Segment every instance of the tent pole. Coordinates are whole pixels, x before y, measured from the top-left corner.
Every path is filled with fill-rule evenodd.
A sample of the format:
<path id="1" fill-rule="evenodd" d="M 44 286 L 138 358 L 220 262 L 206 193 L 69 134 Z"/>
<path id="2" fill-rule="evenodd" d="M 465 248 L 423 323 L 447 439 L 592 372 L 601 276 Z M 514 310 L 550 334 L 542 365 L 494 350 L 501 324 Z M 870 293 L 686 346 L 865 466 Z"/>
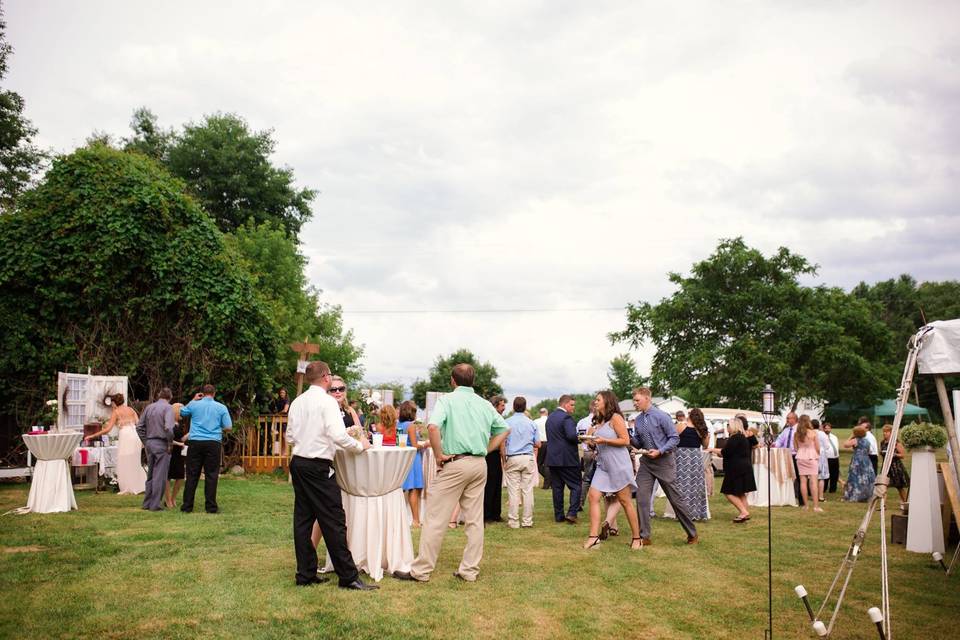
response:
<path id="1" fill-rule="evenodd" d="M 935 375 L 934 379 L 940 403 L 946 429 L 948 433 L 948 438 L 952 454 L 952 461 L 958 482 L 960 482 L 960 445 L 958 442 L 954 419 L 946 389 L 944 379 L 942 375 Z M 944 481 L 950 481 L 947 477 Z"/>

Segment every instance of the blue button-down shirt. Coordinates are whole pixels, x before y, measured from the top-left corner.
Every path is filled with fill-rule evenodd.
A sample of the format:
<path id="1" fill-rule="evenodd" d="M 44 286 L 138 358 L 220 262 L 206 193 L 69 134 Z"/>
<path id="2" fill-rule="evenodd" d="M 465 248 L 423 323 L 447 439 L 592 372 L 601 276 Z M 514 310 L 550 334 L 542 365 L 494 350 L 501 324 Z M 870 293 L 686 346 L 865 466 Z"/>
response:
<path id="1" fill-rule="evenodd" d="M 787 426 L 778 436 L 774 444 L 774 448 L 786 448 L 790 449 L 792 455 L 796 456 L 796 452 L 794 439 L 794 435 L 796 430 L 796 426 Z"/>
<path id="2" fill-rule="evenodd" d="M 505 452 L 507 456 L 526 454 L 532 454 L 534 449 L 534 445 L 540 442 L 538 426 L 522 413 L 515 413 L 505 420 L 510 430 L 510 432 L 506 439 L 505 448 Z"/>
<path id="3" fill-rule="evenodd" d="M 189 430 L 189 441 L 222 441 L 222 430 L 232 428 L 232 422 L 226 406 L 216 401 L 212 397 L 206 396 L 199 400 L 194 400 L 181 409 L 181 416 L 186 416 L 191 418 Z"/>
<path id="4" fill-rule="evenodd" d="M 667 413 L 656 407 L 651 405 L 648 410 L 637 415 L 634 426 L 634 433 L 631 437 L 631 444 L 637 448 L 659 450 L 662 455 L 674 450 L 679 445 L 679 437 L 672 418 Z"/>

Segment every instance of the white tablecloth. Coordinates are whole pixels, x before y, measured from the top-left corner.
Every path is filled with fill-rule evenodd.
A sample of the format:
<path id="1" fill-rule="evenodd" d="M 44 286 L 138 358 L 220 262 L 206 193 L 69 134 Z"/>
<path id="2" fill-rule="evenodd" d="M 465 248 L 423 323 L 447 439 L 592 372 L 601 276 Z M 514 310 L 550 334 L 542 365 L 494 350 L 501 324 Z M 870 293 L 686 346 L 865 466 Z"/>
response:
<path id="1" fill-rule="evenodd" d="M 80 451 L 87 451 L 87 464 L 98 464 L 98 475 L 116 479 L 118 455 L 118 446 L 109 446 L 107 447 L 78 447 L 73 457 L 73 462 L 74 466 L 81 464 L 81 460 Z"/>
<path id="2" fill-rule="evenodd" d="M 770 504 L 774 506 L 798 506 L 794 486 L 795 474 L 792 457 L 788 448 L 774 448 L 770 450 L 773 463 L 771 470 L 771 481 Z M 766 506 L 768 498 L 767 493 L 767 451 L 765 447 L 759 447 L 753 451 L 753 468 L 757 491 L 747 494 L 748 505 L 755 506 Z"/>
<path id="3" fill-rule="evenodd" d="M 42 435 L 24 435 L 23 439 L 31 453 L 37 460 L 32 479 L 27 506 L 28 511 L 36 513 L 66 512 L 77 508 L 70 475 L 70 468 L 67 462 L 82 439 L 82 433 L 54 433 Z"/>
<path id="4" fill-rule="evenodd" d="M 358 569 L 365 572 L 375 581 L 381 581 L 385 569 L 391 573 L 397 571 L 408 572 L 414 558 L 407 505 L 401 487 L 415 459 L 416 449 L 409 447 L 384 447 L 377 449 L 372 448 L 361 454 L 338 451 L 334 461 L 335 476 L 341 489 L 347 525 L 348 546 Z M 328 553 L 323 571 L 328 572 L 334 569 Z"/>

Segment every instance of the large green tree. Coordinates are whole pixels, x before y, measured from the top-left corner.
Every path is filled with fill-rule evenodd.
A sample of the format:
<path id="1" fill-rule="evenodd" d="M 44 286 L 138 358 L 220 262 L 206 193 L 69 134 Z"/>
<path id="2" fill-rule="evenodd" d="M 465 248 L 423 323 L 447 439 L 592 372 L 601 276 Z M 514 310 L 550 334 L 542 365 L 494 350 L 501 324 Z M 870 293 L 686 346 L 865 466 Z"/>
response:
<path id="1" fill-rule="evenodd" d="M 146 107 L 140 107 L 134 111 L 130 124 L 132 135 L 123 139 L 123 150 L 141 153 L 162 163 L 166 162 L 171 146 L 176 140 L 176 134 L 171 130 L 166 130 L 162 128 L 156 115 Z"/>
<path id="2" fill-rule="evenodd" d="M 884 361 L 892 368 L 901 370 L 907 354 L 909 338 L 924 324 L 937 320 L 946 320 L 960 318 L 960 280 L 917 282 L 911 275 L 903 274 L 899 278 L 878 282 L 872 285 L 862 282 L 852 290 L 853 295 L 874 305 L 879 311 L 879 316 L 891 331 L 892 337 L 888 350 L 883 355 Z M 924 376 L 915 376 L 916 390 L 915 401 L 934 413 L 936 417 L 940 416 L 940 407 L 933 380 Z M 947 381 L 948 388 L 960 387 L 960 377 L 949 377 Z"/>
<path id="3" fill-rule="evenodd" d="M 311 217 L 310 203 L 317 193 L 313 189 L 295 187 L 292 168 L 274 166 L 270 158 L 275 148 L 272 131 L 252 131 L 244 119 L 235 114 L 218 114 L 206 116 L 201 123 L 187 124 L 166 150 L 165 164 L 172 173 L 186 182 L 204 210 L 214 219 L 221 230 L 229 232 L 250 221 L 257 225 L 269 221 L 277 221 L 290 237 L 296 237 L 303 223 Z M 128 145 L 132 148 L 158 148 L 148 133 L 158 128 L 154 120 L 142 114 L 140 120 L 135 115 L 135 127 L 147 128 L 147 132 L 136 133 Z"/>
<path id="4" fill-rule="evenodd" d="M 835 288 L 802 286 L 799 277 L 816 274 L 816 266 L 783 247 L 769 258 L 738 239 L 721 241 L 712 257 L 693 265 L 689 278 L 673 272 L 668 275 L 677 292 L 654 305 L 646 302 L 628 305 L 626 329 L 610 335 L 612 341 L 638 346 L 649 339 L 657 349 L 653 362 L 652 383 L 666 389 L 684 388 L 693 404 L 749 408 L 757 406 L 764 383 L 772 383 L 787 404 L 805 398 L 868 404 L 880 398 L 892 385 L 897 373 L 882 360 L 890 345 L 890 331 L 880 319 L 875 305 Z"/>
<path id="5" fill-rule="evenodd" d="M 425 407 L 427 391 L 449 391 L 451 373 L 454 365 L 463 363 L 473 365 L 476 375 L 473 390 L 485 399 L 504 392 L 497 380 L 498 375 L 495 367 L 489 362 L 483 362 L 468 349 L 462 348 L 447 356 L 438 356 L 429 371 L 425 380 L 416 380 L 412 385 L 413 399 L 421 408 Z"/>
<path id="6" fill-rule="evenodd" d="M 268 386 L 276 364 L 277 335 L 267 311 L 239 257 L 227 247 L 223 235 L 185 190 L 185 186 L 148 158 L 96 144 L 57 159 L 38 186 L 22 195 L 14 212 L 0 217 L 0 413 L 26 415 L 50 395 L 57 370 L 129 375 L 139 398 L 145 398 L 163 384 L 182 394 L 206 380 L 216 383 L 228 402 L 248 403 Z"/>
<path id="7" fill-rule="evenodd" d="M 631 397 L 633 389 L 647 384 L 647 379 L 639 373 L 635 361 L 628 353 L 623 353 L 612 359 L 607 373 L 607 377 L 611 389 L 618 399 L 622 400 Z"/>
<path id="8" fill-rule="evenodd" d="M 297 356 L 287 345 L 305 338 L 318 344 L 320 348 L 317 358 L 329 363 L 332 371 L 353 385 L 359 381 L 363 372 L 360 362 L 364 347 L 355 344 L 353 332 L 343 327 L 341 307 L 320 303 L 318 291 L 308 284 L 305 274 L 306 259 L 300 252 L 294 240 L 290 239 L 277 222 L 266 222 L 259 225 L 244 225 L 225 235 L 226 242 L 242 259 L 245 268 L 251 275 L 258 295 L 262 298 L 280 342 L 279 370 L 273 374 L 279 384 L 290 385 L 295 371 Z"/>
<path id="9" fill-rule="evenodd" d="M 46 156 L 31 140 L 37 131 L 23 114 L 25 100 L 17 93 L 0 87 L 0 208 L 9 209 L 19 194 L 29 185 L 33 175 L 39 171 Z M 5 37 L 6 23 L 0 5 L 0 83 L 4 80 L 8 71 L 9 59 L 14 50 Z"/>

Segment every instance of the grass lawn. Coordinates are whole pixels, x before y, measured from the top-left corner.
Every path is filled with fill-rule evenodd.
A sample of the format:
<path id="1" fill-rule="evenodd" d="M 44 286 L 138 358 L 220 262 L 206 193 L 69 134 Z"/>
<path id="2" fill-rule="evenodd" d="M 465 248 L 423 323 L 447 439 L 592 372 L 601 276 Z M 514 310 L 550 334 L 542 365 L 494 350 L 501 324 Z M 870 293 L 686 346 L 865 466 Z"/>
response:
<path id="1" fill-rule="evenodd" d="M 638 553 L 628 550 L 629 530 L 621 520 L 622 534 L 590 552 L 580 549 L 588 524 L 573 526 L 552 523 L 549 491 L 536 490 L 535 528 L 514 531 L 501 524 L 488 527 L 480 580 L 471 586 L 452 579 L 465 541 L 462 529 L 448 533 L 437 571 L 427 585 L 384 579 L 379 592 L 346 592 L 329 583 L 306 588 L 294 587 L 294 557 L 291 538 L 292 491 L 287 483 L 267 476 L 222 479 L 219 515 L 143 512 L 136 497 L 77 492 L 79 510 L 68 514 L 2 516 L 0 524 L 0 638 L 10 638 L 374 638 L 762 638 L 766 622 L 766 521 L 764 509 L 755 509 L 753 521 L 741 526 L 729 522 L 735 511 L 718 495 L 711 500 L 714 519 L 701 525 L 701 545 L 688 547 L 679 524 L 658 518 L 653 525 L 654 545 Z M 802 582 L 818 605 L 836 570 L 866 505 L 839 503 L 834 495 L 821 515 L 786 507 L 774 509 L 774 578 L 775 634 L 777 638 L 814 638 L 793 586 Z M 927 555 L 907 553 L 901 546 L 891 546 L 890 562 L 894 633 L 899 638 L 955 638 L 960 620 L 960 574 L 948 579 Z M 874 526 L 853 578 L 835 637 L 872 639 L 878 636 L 865 611 L 879 603 L 879 526 Z M 0 486 L 0 513 L 26 504 L 28 484 Z"/>

